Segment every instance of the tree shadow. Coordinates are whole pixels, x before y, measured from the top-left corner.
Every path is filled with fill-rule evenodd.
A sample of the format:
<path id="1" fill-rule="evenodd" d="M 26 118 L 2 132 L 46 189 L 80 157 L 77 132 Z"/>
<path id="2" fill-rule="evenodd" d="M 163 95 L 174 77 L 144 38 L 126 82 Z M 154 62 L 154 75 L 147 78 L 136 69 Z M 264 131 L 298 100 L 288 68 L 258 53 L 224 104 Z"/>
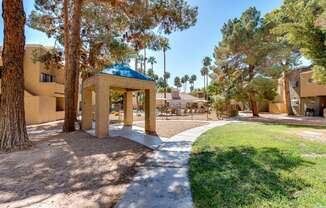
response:
<path id="1" fill-rule="evenodd" d="M 243 117 L 240 116 L 230 119 L 233 120 L 248 122 L 261 123 L 268 125 L 282 125 L 294 128 L 301 128 L 303 127 L 321 129 L 325 129 L 325 121 L 323 120 L 316 120 L 310 119 L 312 120 L 306 120 L 302 119 L 302 120 L 287 118 L 289 119 L 283 118 L 276 118 L 256 117 Z"/>
<path id="2" fill-rule="evenodd" d="M 271 202 L 284 199 L 289 200 L 295 199 L 296 193 L 305 188 L 310 186 L 307 182 L 296 176 L 291 176 L 291 171 L 300 166 L 312 165 L 313 163 L 304 160 L 297 156 L 283 152 L 275 148 L 266 148 L 256 149 L 252 147 L 231 147 L 224 150 L 218 149 L 211 151 L 204 151 L 200 153 L 192 155 L 190 161 L 190 171 L 191 185 L 195 203 L 199 207 L 237 207 L 255 205 L 265 201 Z"/>
<path id="3" fill-rule="evenodd" d="M 113 207 L 136 173 L 136 167 L 144 163 L 150 150 L 143 146 L 123 138 L 112 138 L 98 139 L 80 131 L 71 133 L 67 134 L 62 133 L 52 137 L 39 141 L 37 138 L 33 148 L 29 150 L 0 155 L 0 207 L 14 207 L 45 206 L 50 203 L 49 207 Z"/>

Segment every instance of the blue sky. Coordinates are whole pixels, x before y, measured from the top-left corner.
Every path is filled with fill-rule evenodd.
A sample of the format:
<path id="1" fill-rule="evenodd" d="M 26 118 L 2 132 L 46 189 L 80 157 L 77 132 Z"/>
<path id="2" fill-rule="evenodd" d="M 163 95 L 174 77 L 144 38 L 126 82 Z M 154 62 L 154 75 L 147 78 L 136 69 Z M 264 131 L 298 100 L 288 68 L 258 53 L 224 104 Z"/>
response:
<path id="1" fill-rule="evenodd" d="M 231 18 L 238 17 L 250 6 L 254 6 L 264 14 L 278 7 L 282 4 L 282 0 L 199 0 L 188 0 L 189 4 L 199 7 L 199 13 L 197 25 L 185 31 L 173 33 L 173 34 L 169 36 L 171 49 L 168 51 L 167 58 L 167 68 L 171 75 L 170 84 L 173 84 L 173 80 L 175 76 L 182 76 L 185 74 L 196 74 L 198 79 L 194 87 L 201 87 L 203 84 L 203 80 L 200 75 L 200 71 L 203 57 L 212 55 L 214 47 L 218 43 L 221 38 L 220 29 L 227 20 Z M 47 36 L 39 32 L 26 27 L 25 35 L 26 37 L 26 43 L 36 43 L 46 45 L 53 45 L 54 41 L 47 38 Z M 155 56 L 158 63 L 153 67 L 157 74 L 162 74 L 163 68 L 163 56 L 161 52 L 151 52 L 148 54 Z M 24 5 L 27 16 L 33 8 L 33 0 L 24 0 Z M 0 32 L 0 43 L 2 46 L 3 36 L 3 32 Z M 0 30 L 3 31 L 3 26 L 2 18 L 0 18 Z"/>

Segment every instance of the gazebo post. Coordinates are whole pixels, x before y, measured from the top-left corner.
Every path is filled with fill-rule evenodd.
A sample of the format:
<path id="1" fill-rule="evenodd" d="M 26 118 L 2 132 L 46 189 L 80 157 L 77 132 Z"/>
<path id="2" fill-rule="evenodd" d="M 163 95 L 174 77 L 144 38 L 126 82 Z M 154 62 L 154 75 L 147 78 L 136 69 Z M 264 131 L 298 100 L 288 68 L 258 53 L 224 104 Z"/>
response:
<path id="1" fill-rule="evenodd" d="M 92 128 L 92 92 L 91 88 L 83 88 L 82 93 L 83 91 L 83 94 L 82 99 L 83 97 L 82 106 L 82 129 L 84 130 L 88 130 Z"/>
<path id="2" fill-rule="evenodd" d="M 133 122 L 133 105 L 132 100 L 133 102 L 133 96 L 132 91 L 126 91 L 124 95 L 124 126 L 132 126 Z"/>
<path id="3" fill-rule="evenodd" d="M 95 86 L 96 92 L 96 137 L 101 138 L 103 138 L 109 135 L 109 102 L 110 88 L 108 82 L 104 79 L 100 77 L 97 77 Z"/>
<path id="4" fill-rule="evenodd" d="M 156 112 L 155 113 L 156 105 L 156 99 L 155 101 L 156 94 L 155 89 L 146 89 L 145 92 L 145 130 L 147 134 L 156 134 Z"/>

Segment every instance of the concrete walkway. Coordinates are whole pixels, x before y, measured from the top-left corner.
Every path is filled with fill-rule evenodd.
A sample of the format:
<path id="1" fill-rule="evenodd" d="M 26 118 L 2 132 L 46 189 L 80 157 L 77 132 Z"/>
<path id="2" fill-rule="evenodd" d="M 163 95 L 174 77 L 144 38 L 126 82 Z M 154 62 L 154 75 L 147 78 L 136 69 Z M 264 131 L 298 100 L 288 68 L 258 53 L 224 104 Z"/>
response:
<path id="1" fill-rule="evenodd" d="M 193 205 L 188 174 L 188 162 L 191 151 L 192 144 L 201 134 L 214 127 L 224 125 L 231 122 L 225 121 L 214 121 L 216 122 L 211 122 L 207 125 L 194 128 L 180 133 L 169 139 L 163 139 L 162 143 L 159 147 L 145 163 L 144 167 L 141 167 L 138 173 L 122 198 L 115 207 L 118 208 L 170 208 L 191 208 Z"/>

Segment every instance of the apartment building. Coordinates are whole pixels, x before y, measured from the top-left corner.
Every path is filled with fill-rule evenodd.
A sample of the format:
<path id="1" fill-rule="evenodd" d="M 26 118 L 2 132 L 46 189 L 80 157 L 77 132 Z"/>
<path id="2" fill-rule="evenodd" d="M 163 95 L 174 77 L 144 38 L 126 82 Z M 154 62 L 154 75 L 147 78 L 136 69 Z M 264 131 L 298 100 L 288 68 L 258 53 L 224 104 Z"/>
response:
<path id="1" fill-rule="evenodd" d="M 304 67 L 294 70 L 289 73 L 289 88 L 291 104 L 291 107 L 295 115 L 322 116 L 324 115 L 323 111 L 326 106 L 326 86 L 318 83 L 313 80 L 312 77 L 313 71 L 312 73 L 311 67 Z M 269 111 L 273 113 L 286 113 L 285 92 L 284 84 L 284 80 L 282 77 L 278 82 L 278 95 L 269 105 Z"/>
<path id="2" fill-rule="evenodd" d="M 27 124 L 35 124 L 53 121 L 60 120 L 64 118 L 64 71 L 63 67 L 47 67 L 42 63 L 38 61 L 35 61 L 35 54 L 40 54 L 49 50 L 49 49 L 41 45 L 26 45 L 25 49 L 24 64 L 24 83 L 25 91 L 24 89 L 25 115 Z M 2 59 L 0 59 L 0 64 L 2 67 Z"/>

